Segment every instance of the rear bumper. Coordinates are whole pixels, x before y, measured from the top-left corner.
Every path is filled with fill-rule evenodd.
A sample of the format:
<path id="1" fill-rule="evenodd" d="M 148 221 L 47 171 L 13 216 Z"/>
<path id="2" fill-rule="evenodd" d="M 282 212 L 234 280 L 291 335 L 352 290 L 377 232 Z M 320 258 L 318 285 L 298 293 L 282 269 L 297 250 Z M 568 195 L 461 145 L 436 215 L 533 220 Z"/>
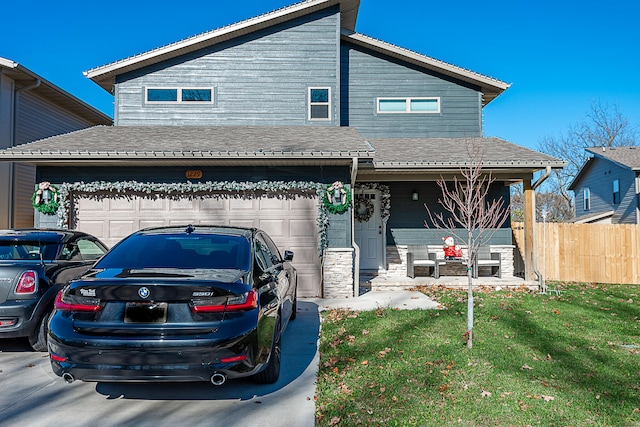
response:
<path id="1" fill-rule="evenodd" d="M 6 301 L 0 305 L 0 338 L 13 338 L 29 336 L 32 332 L 37 324 L 37 319 L 34 318 L 33 315 L 38 303 L 38 298 L 31 300 L 10 300 Z M 4 322 L 8 324 L 3 326 Z"/>
<path id="2" fill-rule="evenodd" d="M 55 374 L 59 376 L 69 373 L 76 379 L 87 381 L 125 382 L 130 381 L 209 381 L 214 373 L 222 373 L 229 379 L 253 375 L 263 369 L 263 363 L 257 363 L 257 334 L 255 329 L 233 338 L 224 340 L 208 339 L 164 339 L 120 340 L 91 338 L 63 339 L 52 333 L 49 337 L 49 346 L 52 368 Z M 229 362 L 225 359 L 238 357 L 242 359 Z"/>

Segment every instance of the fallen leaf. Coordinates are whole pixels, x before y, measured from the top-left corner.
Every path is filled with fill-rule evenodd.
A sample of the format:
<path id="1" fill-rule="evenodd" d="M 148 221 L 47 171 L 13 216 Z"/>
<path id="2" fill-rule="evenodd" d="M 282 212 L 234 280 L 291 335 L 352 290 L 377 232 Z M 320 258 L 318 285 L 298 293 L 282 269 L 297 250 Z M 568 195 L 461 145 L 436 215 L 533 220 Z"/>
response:
<path id="1" fill-rule="evenodd" d="M 524 370 L 533 370 L 533 368 L 526 364 L 524 365 L 519 369 Z"/>
<path id="2" fill-rule="evenodd" d="M 365 361 L 361 362 L 361 365 L 368 365 L 369 361 L 368 363 L 368 360 L 363 360 Z"/>
<path id="3" fill-rule="evenodd" d="M 556 397 L 550 396 L 541 395 L 542 399 L 546 402 L 552 401 L 556 399 L 554 398 Z"/>
<path id="4" fill-rule="evenodd" d="M 330 422 L 329 425 L 330 426 L 337 426 L 341 419 L 338 417 L 333 417 Z"/>

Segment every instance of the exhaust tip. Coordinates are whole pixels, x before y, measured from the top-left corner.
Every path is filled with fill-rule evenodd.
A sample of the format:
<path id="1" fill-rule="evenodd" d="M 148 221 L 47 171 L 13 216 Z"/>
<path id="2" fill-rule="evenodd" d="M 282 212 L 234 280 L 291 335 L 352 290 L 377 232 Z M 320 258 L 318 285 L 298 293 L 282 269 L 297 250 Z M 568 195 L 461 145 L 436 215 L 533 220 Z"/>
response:
<path id="1" fill-rule="evenodd" d="M 217 372 L 212 375 L 210 380 L 212 384 L 216 386 L 220 386 L 224 384 L 225 383 L 227 378 L 226 375 L 218 372 Z"/>
<path id="2" fill-rule="evenodd" d="M 67 372 L 63 373 L 62 377 L 64 380 L 65 381 L 70 384 L 74 382 L 75 380 L 74 376 L 70 373 Z"/>

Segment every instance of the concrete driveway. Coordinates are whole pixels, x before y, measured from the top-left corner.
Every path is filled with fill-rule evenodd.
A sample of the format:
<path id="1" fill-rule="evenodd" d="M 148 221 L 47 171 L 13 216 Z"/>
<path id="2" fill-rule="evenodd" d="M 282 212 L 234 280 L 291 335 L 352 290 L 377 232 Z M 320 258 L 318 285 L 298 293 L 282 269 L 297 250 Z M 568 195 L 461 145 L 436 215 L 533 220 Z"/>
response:
<path id="1" fill-rule="evenodd" d="M 69 384 L 53 374 L 47 354 L 32 352 L 25 340 L 0 340 L 0 426 L 148 426 L 271 426 L 275 425 L 301 427 L 314 425 L 314 405 L 315 383 L 319 358 L 317 348 L 320 324 L 317 303 L 299 301 L 297 318 L 289 323 L 282 342 L 282 369 L 279 381 L 272 385 L 257 385 L 248 380 L 231 380 L 219 388 L 207 383 L 86 383 L 79 381 Z"/>
<path id="2" fill-rule="evenodd" d="M 70 384 L 53 374 L 47 353 L 33 353 L 25 340 L 0 340 L 0 426 L 58 427 L 89 426 L 95 427 L 110 426 L 171 426 L 190 427 L 194 426 L 257 427 L 265 426 L 300 427 L 314 426 L 315 417 L 315 383 L 319 364 L 318 341 L 320 328 L 319 311 L 335 308 L 358 310 L 374 310 L 381 307 L 400 309 L 436 309 L 442 307 L 420 292 L 390 291 L 386 292 L 369 292 L 357 298 L 341 299 L 303 299 L 298 301 L 298 317 L 290 322 L 282 341 L 282 368 L 279 381 L 272 385 L 257 385 L 249 380 L 230 380 L 219 388 L 207 383 L 85 383 L 78 381 Z"/>

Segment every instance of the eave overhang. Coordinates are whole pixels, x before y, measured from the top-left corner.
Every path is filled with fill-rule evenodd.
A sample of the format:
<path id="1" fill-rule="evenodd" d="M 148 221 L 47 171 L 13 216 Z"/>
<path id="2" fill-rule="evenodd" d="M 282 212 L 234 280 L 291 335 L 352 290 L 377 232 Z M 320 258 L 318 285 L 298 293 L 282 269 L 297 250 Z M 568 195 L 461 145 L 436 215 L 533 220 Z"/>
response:
<path id="1" fill-rule="evenodd" d="M 5 75 L 15 82 L 16 88 L 18 91 L 24 88 L 28 88 L 38 94 L 42 97 L 85 120 L 91 125 L 112 125 L 112 119 L 107 115 L 74 96 L 30 70 L 16 62 L 0 57 L 0 74 Z"/>
<path id="2" fill-rule="evenodd" d="M 340 5 L 341 27 L 354 30 L 356 22 L 360 0 L 308 0 L 252 18 L 207 32 L 115 62 L 91 69 L 83 74 L 111 93 L 116 76 L 205 48 L 220 43 L 304 16 L 336 5 Z"/>
<path id="3" fill-rule="evenodd" d="M 382 54 L 447 76 L 479 87 L 483 95 L 483 105 L 486 105 L 510 87 L 510 84 L 433 58 L 418 53 L 401 47 L 354 32 L 352 30 L 343 28 L 341 32 L 341 39 L 351 43 L 374 51 Z"/>

